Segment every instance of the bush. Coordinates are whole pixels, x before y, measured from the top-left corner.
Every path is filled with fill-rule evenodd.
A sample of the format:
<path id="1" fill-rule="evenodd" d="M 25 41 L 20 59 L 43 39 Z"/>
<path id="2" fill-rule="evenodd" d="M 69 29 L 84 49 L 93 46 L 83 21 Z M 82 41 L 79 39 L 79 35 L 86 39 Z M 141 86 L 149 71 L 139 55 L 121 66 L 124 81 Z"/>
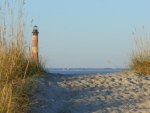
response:
<path id="1" fill-rule="evenodd" d="M 8 0 L 2 0 L 1 5 L 4 7 L 1 7 L 0 14 L 0 113 L 26 113 L 28 109 L 29 105 L 28 91 L 26 87 L 27 87 L 29 81 L 29 77 L 30 77 L 38 73 L 43 71 L 43 67 L 40 62 L 37 66 L 37 64 L 33 62 L 32 56 L 28 45 L 25 45 L 24 36 L 25 32 L 24 27 L 24 23 L 23 10 L 24 0 L 20 0 L 16 1 L 17 0 L 11 0 L 11 2 Z M 14 5 L 15 7 L 17 9 L 14 9 Z"/>
<path id="2" fill-rule="evenodd" d="M 135 46 L 136 44 L 135 48 L 136 47 L 133 52 L 131 58 L 131 69 L 136 71 L 145 75 L 150 75 L 150 44 L 149 42 L 148 37 L 149 36 L 145 35 L 142 37 L 136 38 L 135 41 Z"/>

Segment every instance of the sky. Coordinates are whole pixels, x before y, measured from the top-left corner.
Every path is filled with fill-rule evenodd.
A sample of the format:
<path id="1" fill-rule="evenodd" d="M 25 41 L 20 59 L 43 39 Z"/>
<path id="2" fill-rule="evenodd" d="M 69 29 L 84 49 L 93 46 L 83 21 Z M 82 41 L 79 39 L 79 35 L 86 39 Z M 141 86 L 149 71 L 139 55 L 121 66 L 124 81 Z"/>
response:
<path id="1" fill-rule="evenodd" d="M 109 68 L 124 68 L 129 67 L 130 58 L 134 43 L 133 38 L 132 32 L 137 28 L 137 32 L 141 32 L 141 27 L 142 29 L 144 25 L 145 32 L 149 33 L 150 27 L 150 6 L 149 8 L 150 0 L 26 0 L 26 4 L 25 6 L 27 13 L 26 19 L 27 17 L 30 22 L 33 18 L 32 25 L 37 25 L 39 28 L 39 53 L 42 57 L 46 63 L 46 67 L 53 68 Z M 33 36 L 30 33 L 29 40 L 31 40 L 30 36 Z"/>

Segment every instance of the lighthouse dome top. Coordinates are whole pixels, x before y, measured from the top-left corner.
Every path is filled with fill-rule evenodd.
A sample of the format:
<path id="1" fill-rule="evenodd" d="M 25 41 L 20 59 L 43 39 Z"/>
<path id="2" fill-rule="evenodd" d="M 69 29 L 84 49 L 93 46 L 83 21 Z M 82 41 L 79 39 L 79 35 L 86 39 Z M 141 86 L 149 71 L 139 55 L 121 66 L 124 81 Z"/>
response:
<path id="1" fill-rule="evenodd" d="M 36 26 L 33 26 L 33 32 L 31 33 L 35 34 L 38 34 L 39 33 L 38 30 L 38 26 L 34 25 Z"/>

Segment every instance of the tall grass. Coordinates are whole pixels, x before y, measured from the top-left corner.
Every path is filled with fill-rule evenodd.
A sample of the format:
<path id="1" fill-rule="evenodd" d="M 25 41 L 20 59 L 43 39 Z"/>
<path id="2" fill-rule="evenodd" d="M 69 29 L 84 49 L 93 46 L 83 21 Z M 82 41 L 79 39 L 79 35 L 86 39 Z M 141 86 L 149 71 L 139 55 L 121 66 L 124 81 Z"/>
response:
<path id="1" fill-rule="evenodd" d="M 150 75 L 150 45 L 149 36 L 146 34 L 142 35 L 144 36 L 136 37 L 135 40 L 135 48 L 132 53 L 131 60 L 131 69 L 136 71 L 145 75 Z"/>
<path id="2" fill-rule="evenodd" d="M 0 113 L 26 113 L 28 109 L 29 105 L 29 99 L 27 93 L 28 86 L 27 85 L 29 78 L 30 77 L 42 71 L 44 69 L 43 68 L 40 62 L 38 65 L 34 63 L 32 57 L 29 46 L 25 43 L 25 27 L 23 11 L 24 11 L 24 0 L 10 0 L 12 1 L 6 0 L 2 0 L 1 4 L 0 17 Z"/>

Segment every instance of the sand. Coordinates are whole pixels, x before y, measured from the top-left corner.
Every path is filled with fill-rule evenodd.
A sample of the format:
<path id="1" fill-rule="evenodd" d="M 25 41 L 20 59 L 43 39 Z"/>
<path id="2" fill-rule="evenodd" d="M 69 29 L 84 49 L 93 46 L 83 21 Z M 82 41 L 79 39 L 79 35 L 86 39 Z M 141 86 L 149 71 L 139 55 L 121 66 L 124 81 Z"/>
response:
<path id="1" fill-rule="evenodd" d="M 30 110 L 28 111 L 31 113 L 150 113 L 150 76 L 141 76 L 140 74 L 133 72 L 120 72 L 118 73 L 109 74 L 85 75 L 56 75 L 46 74 L 36 79 L 35 80 L 37 84 L 37 87 L 34 93 L 31 97 L 31 99 L 32 105 Z"/>

